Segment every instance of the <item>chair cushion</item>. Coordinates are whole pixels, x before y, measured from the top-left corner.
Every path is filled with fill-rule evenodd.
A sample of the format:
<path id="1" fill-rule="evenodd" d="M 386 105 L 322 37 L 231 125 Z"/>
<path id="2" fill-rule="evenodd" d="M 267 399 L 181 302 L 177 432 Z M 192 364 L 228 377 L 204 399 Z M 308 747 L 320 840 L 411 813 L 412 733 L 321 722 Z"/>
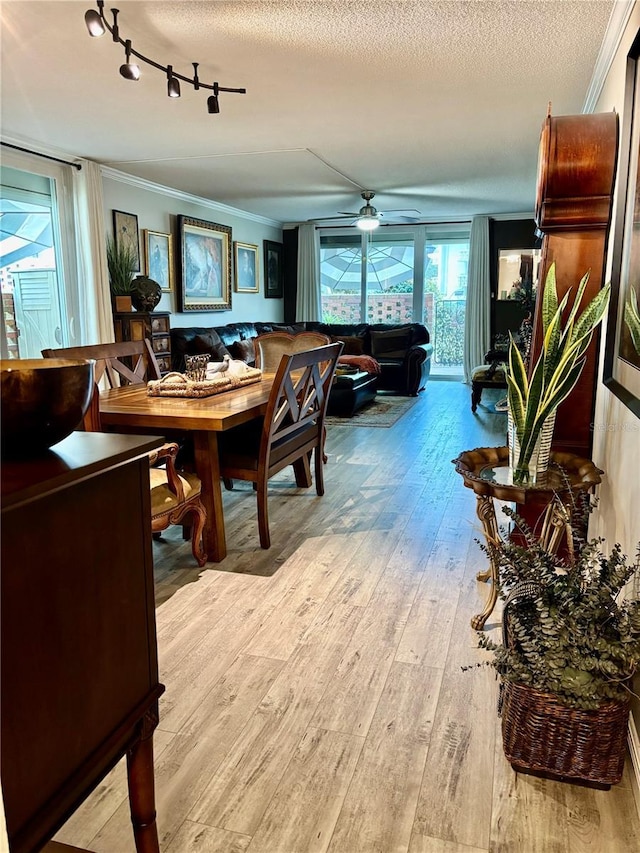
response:
<path id="1" fill-rule="evenodd" d="M 357 336 L 352 336 L 332 335 L 331 338 L 332 343 L 343 342 L 344 344 L 342 355 L 349 355 L 358 356 L 364 354 L 364 338 Z"/>
<path id="2" fill-rule="evenodd" d="M 406 327 L 401 327 L 384 331 L 376 331 L 372 330 L 370 333 L 371 345 L 371 355 L 378 359 L 384 358 L 391 359 L 401 359 L 405 357 L 407 351 L 411 345 L 411 338 L 412 334 L 410 329 Z"/>
<path id="3" fill-rule="evenodd" d="M 506 377 L 504 367 L 497 367 L 495 362 L 492 364 L 486 364 L 475 367 L 472 372 L 472 381 L 477 382 L 481 381 L 486 382 L 492 382 L 498 384 L 506 384 Z"/>
<path id="4" fill-rule="evenodd" d="M 169 511 L 178 505 L 178 501 L 175 495 L 169 490 L 166 472 L 163 468 L 150 468 L 151 502 L 151 513 L 153 517 Z M 198 478 L 193 473 L 181 472 L 178 477 L 181 480 L 186 500 L 194 497 L 200 494 L 201 484 Z"/>

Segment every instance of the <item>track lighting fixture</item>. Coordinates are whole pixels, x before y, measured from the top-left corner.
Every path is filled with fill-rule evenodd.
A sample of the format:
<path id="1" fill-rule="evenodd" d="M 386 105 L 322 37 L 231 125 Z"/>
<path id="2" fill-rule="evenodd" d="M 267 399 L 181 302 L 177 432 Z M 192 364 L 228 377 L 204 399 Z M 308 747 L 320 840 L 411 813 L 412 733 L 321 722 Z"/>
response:
<path id="1" fill-rule="evenodd" d="M 230 88 L 220 86 L 218 82 L 211 84 L 202 83 L 198 76 L 198 63 L 192 63 L 194 71 L 193 77 L 189 77 L 176 72 L 171 64 L 165 66 L 133 49 L 130 39 L 123 40 L 120 36 L 117 17 L 119 13 L 119 9 L 111 8 L 113 20 L 111 24 L 106 20 L 104 8 L 104 0 L 96 0 L 97 10 L 91 9 L 87 10 L 84 17 L 89 35 L 93 37 L 99 37 L 108 31 L 112 36 L 113 41 L 122 45 L 125 49 L 125 62 L 120 67 L 119 71 L 122 77 L 128 80 L 138 80 L 141 74 L 139 65 L 131 62 L 131 55 L 165 73 L 167 78 L 167 93 L 169 97 L 179 98 L 181 94 L 180 87 L 180 80 L 190 85 L 196 90 L 202 88 L 212 92 L 207 101 L 207 109 L 209 114 L 216 114 L 220 113 L 219 92 L 246 93 L 246 88 Z"/>

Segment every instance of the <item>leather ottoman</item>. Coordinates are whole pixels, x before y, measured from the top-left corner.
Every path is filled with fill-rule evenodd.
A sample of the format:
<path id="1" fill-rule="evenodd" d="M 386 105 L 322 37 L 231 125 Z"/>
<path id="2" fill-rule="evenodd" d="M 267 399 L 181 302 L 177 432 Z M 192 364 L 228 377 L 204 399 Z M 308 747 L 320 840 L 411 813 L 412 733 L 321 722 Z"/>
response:
<path id="1" fill-rule="evenodd" d="M 361 371 L 353 374 L 336 375 L 329 397 L 327 413 L 334 416 L 343 417 L 351 417 L 359 409 L 374 399 L 376 395 L 377 376 Z"/>

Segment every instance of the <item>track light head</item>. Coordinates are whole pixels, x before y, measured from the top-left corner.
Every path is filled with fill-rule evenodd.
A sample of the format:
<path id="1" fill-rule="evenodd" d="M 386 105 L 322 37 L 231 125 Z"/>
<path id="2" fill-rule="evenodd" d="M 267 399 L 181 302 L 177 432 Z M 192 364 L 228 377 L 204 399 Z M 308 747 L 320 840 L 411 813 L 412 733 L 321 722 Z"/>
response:
<path id="1" fill-rule="evenodd" d="M 99 37 L 105 34 L 105 27 L 102 19 L 100 15 L 96 10 L 91 9 L 86 11 L 84 16 L 85 22 L 88 32 L 91 37 Z"/>
<path id="2" fill-rule="evenodd" d="M 131 41 L 126 39 L 125 46 L 125 63 L 120 66 L 119 71 L 121 75 L 126 79 L 136 81 L 140 79 L 140 69 L 138 65 L 130 62 L 131 54 Z"/>
<path id="3" fill-rule="evenodd" d="M 209 96 L 207 100 L 207 106 L 209 114 L 219 114 L 220 110 L 218 94 L 219 92 L 219 86 L 217 82 L 213 84 L 213 95 Z"/>
<path id="4" fill-rule="evenodd" d="M 170 64 L 167 68 L 167 93 L 169 97 L 174 98 L 179 98 L 181 95 L 180 87 L 180 83 L 178 79 L 173 76 L 173 68 Z"/>

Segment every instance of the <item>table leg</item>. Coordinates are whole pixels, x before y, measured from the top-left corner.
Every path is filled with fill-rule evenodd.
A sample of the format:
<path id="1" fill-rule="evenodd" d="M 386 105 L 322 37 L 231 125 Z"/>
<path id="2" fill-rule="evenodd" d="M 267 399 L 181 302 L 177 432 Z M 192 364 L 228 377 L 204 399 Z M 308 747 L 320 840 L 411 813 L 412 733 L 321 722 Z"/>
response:
<path id="1" fill-rule="evenodd" d="M 567 548 L 571 561 L 573 557 L 573 542 L 571 522 L 571 507 L 564 504 L 559 496 L 555 495 L 545 510 L 539 541 L 543 548 L 550 554 L 556 554 L 562 541 L 563 533 L 567 534 Z"/>
<path id="2" fill-rule="evenodd" d="M 194 432 L 194 446 L 196 471 L 202 483 L 201 498 L 207 513 L 207 520 L 204 531 L 204 549 L 208 555 L 208 560 L 214 562 L 221 562 L 227 555 L 218 450 L 217 435 L 215 431 Z"/>
<path id="3" fill-rule="evenodd" d="M 153 733 L 158 721 L 157 704 L 155 709 L 147 712 L 143 721 L 141 737 L 127 753 L 127 768 L 130 808 L 136 849 L 137 853 L 159 853 L 159 845 L 156 821 L 153 753 Z"/>
<path id="4" fill-rule="evenodd" d="M 476 630 L 482 630 L 487 619 L 494 609 L 498 595 L 499 565 L 496 558 L 491 549 L 499 544 L 500 540 L 493 499 L 489 496 L 477 495 L 477 514 L 482 524 L 484 535 L 490 550 L 489 557 L 490 566 L 488 570 L 478 573 L 477 579 L 481 581 L 491 580 L 491 589 L 485 606 L 481 613 L 472 617 L 470 626 Z"/>

